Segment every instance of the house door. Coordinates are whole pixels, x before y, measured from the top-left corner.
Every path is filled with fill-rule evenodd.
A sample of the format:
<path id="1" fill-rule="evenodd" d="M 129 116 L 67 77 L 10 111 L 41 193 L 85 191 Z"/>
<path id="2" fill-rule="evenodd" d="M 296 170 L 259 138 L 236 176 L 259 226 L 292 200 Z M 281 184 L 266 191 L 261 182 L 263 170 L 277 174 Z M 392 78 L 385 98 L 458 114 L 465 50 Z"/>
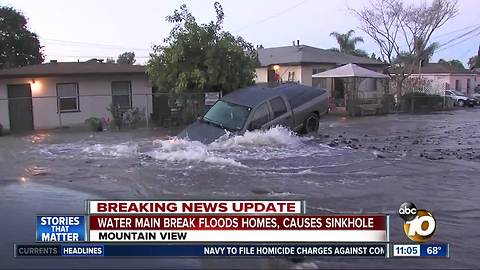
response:
<path id="1" fill-rule="evenodd" d="M 275 70 L 271 69 L 268 69 L 267 77 L 267 81 L 268 83 L 272 83 L 275 82 Z"/>
<path id="2" fill-rule="evenodd" d="M 8 102 L 9 109 L 10 129 L 11 132 L 23 132 L 33 130 L 33 123 L 32 96 L 31 91 L 30 84 L 21 84 L 17 85 L 7 85 L 8 97 L 9 101 Z"/>
<path id="3" fill-rule="evenodd" d="M 336 107 L 346 107 L 345 93 L 346 91 L 345 86 L 345 82 L 343 78 L 334 78 L 334 84 L 332 96 L 333 99 Z"/>
<path id="4" fill-rule="evenodd" d="M 467 95 L 468 95 L 472 94 L 470 93 L 471 89 L 471 80 L 469 77 L 467 80 Z"/>

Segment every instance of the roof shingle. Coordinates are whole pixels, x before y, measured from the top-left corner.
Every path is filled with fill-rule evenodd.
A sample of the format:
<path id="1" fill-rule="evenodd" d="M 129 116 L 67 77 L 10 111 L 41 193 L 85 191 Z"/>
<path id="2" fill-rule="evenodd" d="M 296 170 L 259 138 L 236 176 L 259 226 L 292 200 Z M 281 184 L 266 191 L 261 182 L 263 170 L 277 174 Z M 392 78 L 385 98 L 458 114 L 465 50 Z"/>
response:
<path id="1" fill-rule="evenodd" d="M 447 63 L 429 63 L 424 65 L 423 65 L 419 71 L 423 74 L 475 74 L 471 70 L 465 69 L 460 68 L 454 65 L 451 65 Z M 413 74 L 418 74 L 418 68 L 415 68 Z"/>
<path id="2" fill-rule="evenodd" d="M 35 65 L 31 65 L 22 67 L 0 70 L 0 78 L 30 77 L 52 76 L 76 75 L 81 74 L 88 75 L 97 74 L 116 74 L 139 73 L 146 73 L 146 67 L 141 65 L 116 64 L 110 63 L 102 63 L 95 61 L 88 61 L 86 62 L 68 62 L 48 63 Z"/>
<path id="3" fill-rule="evenodd" d="M 374 59 L 364 57 L 360 57 L 347 54 L 313 47 L 305 45 L 300 45 L 296 46 L 290 46 L 258 49 L 258 54 L 260 65 L 263 67 L 276 64 L 302 64 L 323 63 L 336 64 L 338 65 L 352 63 L 357 64 L 380 65 L 385 65 L 385 64 Z"/>

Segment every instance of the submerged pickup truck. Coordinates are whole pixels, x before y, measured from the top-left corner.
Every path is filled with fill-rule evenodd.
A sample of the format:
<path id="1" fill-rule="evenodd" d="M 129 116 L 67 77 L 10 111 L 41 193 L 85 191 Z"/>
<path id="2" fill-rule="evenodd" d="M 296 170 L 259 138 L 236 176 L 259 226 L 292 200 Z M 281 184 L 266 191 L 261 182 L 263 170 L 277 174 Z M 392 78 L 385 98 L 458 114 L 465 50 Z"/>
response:
<path id="1" fill-rule="evenodd" d="M 209 143 L 228 133 L 235 135 L 241 135 L 248 131 L 259 129 L 265 129 L 278 125 L 287 127 L 296 132 L 301 133 L 317 132 L 319 125 L 319 117 L 328 112 L 328 104 L 329 96 L 326 90 L 293 83 L 288 83 L 275 86 L 257 85 L 239 89 L 221 98 L 201 117 L 195 122 L 183 130 L 177 137 Z"/>

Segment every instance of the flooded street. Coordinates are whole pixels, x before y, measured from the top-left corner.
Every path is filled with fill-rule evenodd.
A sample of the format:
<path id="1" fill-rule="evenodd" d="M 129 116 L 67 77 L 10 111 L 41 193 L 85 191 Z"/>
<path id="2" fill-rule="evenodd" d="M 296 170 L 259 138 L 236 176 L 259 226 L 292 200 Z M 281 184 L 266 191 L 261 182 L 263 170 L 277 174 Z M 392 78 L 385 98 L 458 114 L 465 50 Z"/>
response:
<path id="1" fill-rule="evenodd" d="M 266 131 L 247 132 L 244 136 L 221 139 L 209 145 L 177 139 L 160 130 L 143 130 L 95 133 L 64 130 L 47 131 L 21 136 L 0 136 L 0 209 L 3 217 L 0 259 L 6 268 L 21 267 L 55 268 L 55 260 L 15 260 L 11 258 L 13 242 L 33 242 L 35 232 L 35 213 L 84 213 L 84 199 L 244 199 L 249 198 L 306 199 L 308 213 L 388 213 L 392 215 L 390 228 L 392 242 L 409 242 L 403 232 L 403 222 L 395 212 L 403 201 L 412 201 L 420 208 L 429 209 L 438 221 L 434 242 L 450 242 L 450 260 L 434 259 L 310 259 L 298 264 L 282 259 L 225 260 L 199 259 L 67 260 L 72 265 L 76 264 L 115 267 L 173 267 L 244 268 L 247 263 L 256 268 L 314 268 L 391 267 L 414 268 L 470 268 L 478 266 L 480 210 L 480 109 L 468 109 L 445 113 L 422 115 L 393 115 L 352 119 L 321 119 L 320 134 L 299 137 L 286 129 L 279 127 Z"/>

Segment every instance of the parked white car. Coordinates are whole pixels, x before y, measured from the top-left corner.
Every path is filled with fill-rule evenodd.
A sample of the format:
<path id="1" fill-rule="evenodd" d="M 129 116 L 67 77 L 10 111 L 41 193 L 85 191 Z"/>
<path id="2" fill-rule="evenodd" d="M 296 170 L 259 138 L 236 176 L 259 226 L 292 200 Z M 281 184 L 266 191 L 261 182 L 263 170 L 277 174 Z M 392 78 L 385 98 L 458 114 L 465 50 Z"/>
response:
<path id="1" fill-rule="evenodd" d="M 445 90 L 444 93 L 445 96 L 450 98 L 454 99 L 456 105 L 462 107 L 467 105 L 471 107 L 472 107 L 476 104 L 476 100 L 467 96 L 461 92 L 453 90 Z"/>
<path id="2" fill-rule="evenodd" d="M 480 93 L 478 92 L 476 92 L 471 95 L 469 96 L 472 98 L 476 100 L 476 105 L 480 105 Z"/>

